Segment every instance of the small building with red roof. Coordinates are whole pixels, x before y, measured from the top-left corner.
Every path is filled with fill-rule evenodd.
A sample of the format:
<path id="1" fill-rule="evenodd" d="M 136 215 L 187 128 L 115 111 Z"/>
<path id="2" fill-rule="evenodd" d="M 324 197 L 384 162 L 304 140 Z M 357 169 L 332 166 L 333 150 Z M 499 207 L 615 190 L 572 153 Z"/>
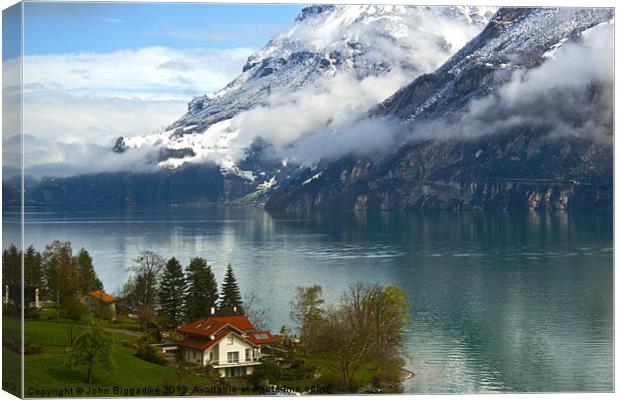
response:
<path id="1" fill-rule="evenodd" d="M 116 319 L 116 302 L 118 301 L 118 297 L 109 294 L 101 290 L 95 290 L 90 292 L 85 296 L 82 297 L 82 302 L 88 306 L 91 311 L 96 317 L 114 320 Z"/>
<path id="2" fill-rule="evenodd" d="M 248 375 L 252 374 L 255 366 L 260 365 L 264 347 L 274 343 L 275 339 L 270 331 L 257 330 L 245 315 L 230 315 L 228 316 L 213 316 L 197 320 L 184 325 L 177 330 L 184 336 L 182 340 L 178 343 L 180 355 L 184 361 L 204 365 L 210 365 L 217 369 L 222 377 L 232 377 Z"/>

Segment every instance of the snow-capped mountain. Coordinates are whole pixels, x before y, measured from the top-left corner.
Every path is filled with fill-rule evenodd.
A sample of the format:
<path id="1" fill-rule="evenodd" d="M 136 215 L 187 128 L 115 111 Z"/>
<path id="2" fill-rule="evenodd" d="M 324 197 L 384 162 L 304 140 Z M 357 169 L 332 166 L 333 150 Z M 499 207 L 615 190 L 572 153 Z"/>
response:
<path id="1" fill-rule="evenodd" d="M 153 149 L 152 161 L 162 167 L 175 168 L 189 162 L 214 162 L 226 173 L 232 173 L 253 180 L 260 171 L 243 171 L 237 166 L 247 155 L 247 151 L 258 137 L 274 145 L 285 146 L 295 139 L 323 128 L 339 118 L 339 114 L 362 113 L 389 96 L 398 88 L 421 74 L 433 71 L 484 28 L 496 9 L 475 7 L 427 7 L 360 5 L 305 6 L 290 29 L 274 38 L 262 49 L 250 56 L 240 75 L 220 91 L 193 99 L 188 106 L 188 112 L 163 132 L 134 137 L 119 138 L 114 148 L 118 152 L 136 149 Z M 313 91 L 307 97 L 324 94 L 335 102 L 311 123 L 291 124 L 286 133 L 294 132 L 291 139 L 269 138 L 271 126 L 284 124 L 299 111 L 285 106 L 298 103 L 303 90 Z M 262 129 L 251 122 L 249 111 L 275 105 L 280 108 L 272 121 L 261 116 Z M 341 90 L 338 95 L 331 92 L 333 87 L 342 87 L 367 80 L 363 92 Z"/>
<path id="2" fill-rule="evenodd" d="M 137 173 L 128 172 L 46 179 L 29 193 L 31 202 L 59 205 L 104 205 L 127 206 L 239 201 L 258 202 L 273 210 L 440 208 L 560 209 L 610 206 L 613 198 L 613 9 L 573 8 L 501 8 L 481 31 L 488 10 L 465 8 L 342 6 L 315 6 L 305 8 L 290 30 L 277 37 L 249 59 L 241 75 L 220 92 L 192 100 L 187 114 L 162 133 L 118 140 L 115 151 L 147 155 L 156 171 Z M 306 164 L 286 158 L 288 150 L 310 143 L 320 160 Z M 353 142 L 360 143 L 365 152 L 340 151 Z M 479 30 L 457 52 L 457 39 Z"/>
<path id="3" fill-rule="evenodd" d="M 272 209 L 306 210 L 331 208 L 368 209 L 421 208 L 544 208 L 599 207 L 611 204 L 613 189 L 613 9 L 564 8 L 560 9 L 541 8 L 519 9 L 508 8 L 499 10 L 484 30 L 433 73 L 422 75 L 370 112 L 371 117 L 386 123 L 401 142 L 385 154 L 377 156 L 349 156 L 308 169 L 273 192 L 266 206 Z"/>

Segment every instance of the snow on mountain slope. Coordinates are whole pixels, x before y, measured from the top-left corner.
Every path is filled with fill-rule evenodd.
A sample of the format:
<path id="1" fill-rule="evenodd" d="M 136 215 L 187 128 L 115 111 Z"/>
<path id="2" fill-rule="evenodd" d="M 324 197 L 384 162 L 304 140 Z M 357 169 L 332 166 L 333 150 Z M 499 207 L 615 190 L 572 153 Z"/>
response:
<path id="1" fill-rule="evenodd" d="M 240 75 L 220 91 L 193 99 L 188 106 L 188 112 L 163 132 L 136 137 L 119 138 L 114 150 L 121 151 L 147 147 L 174 150 L 156 159 L 160 167 L 175 168 L 187 162 L 211 161 L 217 163 L 227 172 L 239 173 L 236 165 L 253 141 L 259 137 L 281 148 L 304 136 L 334 124 L 346 125 L 354 115 L 360 115 L 390 95 L 405 83 L 420 75 L 434 70 L 484 28 L 496 9 L 475 7 L 426 7 L 370 5 L 326 5 L 305 7 L 289 30 L 275 37 L 262 49 L 250 56 Z M 248 171 L 244 176 L 253 177 Z"/>
<path id="2" fill-rule="evenodd" d="M 610 8 L 508 8 L 499 10 L 483 31 L 436 71 L 418 77 L 372 111 L 370 115 L 373 121 L 383 122 L 397 138 L 390 150 L 380 154 L 353 154 L 333 160 L 322 160 L 317 169 L 308 168 L 283 184 L 269 196 L 266 207 L 270 209 L 303 211 L 333 208 L 365 210 L 370 209 L 426 208 L 435 209 L 556 209 L 609 207 L 613 199 L 613 32 L 614 10 Z"/>
<path id="3" fill-rule="evenodd" d="M 560 48 L 584 35 L 592 27 L 612 21 L 614 16 L 614 9 L 590 8 L 531 8 L 527 9 L 501 8 L 482 33 L 470 42 L 433 73 L 422 77 L 405 86 L 382 104 L 375 114 L 395 116 L 410 121 L 422 118 L 431 119 L 468 103 L 472 98 L 486 95 L 494 88 L 512 79 L 515 72 L 530 70 L 544 63 Z M 576 69 L 576 64 L 567 68 Z M 574 74 L 573 78 L 578 78 L 578 74 Z"/>

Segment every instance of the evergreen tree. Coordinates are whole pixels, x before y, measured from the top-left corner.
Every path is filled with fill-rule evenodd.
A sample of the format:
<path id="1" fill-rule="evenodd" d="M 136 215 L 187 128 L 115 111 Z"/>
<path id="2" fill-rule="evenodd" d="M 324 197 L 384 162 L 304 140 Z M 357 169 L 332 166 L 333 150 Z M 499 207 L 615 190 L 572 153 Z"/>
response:
<path id="1" fill-rule="evenodd" d="M 40 253 L 36 251 L 32 245 L 26 250 L 24 257 L 24 290 L 26 298 L 26 304 L 35 301 L 35 293 L 36 289 L 40 289 L 41 295 L 44 288 L 44 273 L 42 257 Z"/>
<path id="2" fill-rule="evenodd" d="M 176 327 L 183 321 L 184 315 L 184 304 L 186 296 L 187 285 L 181 264 L 173 257 L 166 264 L 164 268 L 160 283 L 159 292 L 159 310 L 166 323 L 171 327 Z"/>
<path id="3" fill-rule="evenodd" d="M 2 264 L 3 284 L 2 291 L 3 297 L 6 296 L 6 288 L 8 285 L 9 291 L 9 297 L 18 307 L 21 303 L 21 253 L 14 244 L 11 244 L 8 249 L 4 250 L 2 254 Z"/>
<path id="4" fill-rule="evenodd" d="M 220 296 L 220 307 L 237 307 L 238 312 L 241 312 L 242 305 L 240 289 L 239 288 L 231 265 L 229 262 L 226 272 Z"/>
<path id="5" fill-rule="evenodd" d="M 93 266 L 93 260 L 89 253 L 82 247 L 76 257 L 76 261 L 79 273 L 79 284 L 81 293 L 85 294 L 95 290 L 102 290 L 103 286 L 96 273 Z"/>
<path id="6" fill-rule="evenodd" d="M 218 296 L 217 282 L 211 268 L 203 258 L 198 257 L 192 259 L 187 269 L 187 277 L 188 287 L 186 303 L 186 313 L 188 319 L 193 320 L 209 315 L 211 307 L 216 307 Z"/>

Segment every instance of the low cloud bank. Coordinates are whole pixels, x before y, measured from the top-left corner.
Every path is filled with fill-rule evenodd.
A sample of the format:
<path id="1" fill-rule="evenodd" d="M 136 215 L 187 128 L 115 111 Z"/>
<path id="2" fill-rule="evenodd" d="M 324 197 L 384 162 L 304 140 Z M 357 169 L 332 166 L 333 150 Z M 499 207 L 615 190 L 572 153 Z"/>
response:
<path id="1" fill-rule="evenodd" d="M 373 134 L 371 127 L 378 128 L 379 123 L 370 121 L 358 121 L 372 107 L 393 93 L 407 81 L 406 76 L 399 71 L 394 71 L 382 76 L 371 76 L 360 81 L 348 74 L 341 74 L 325 80 L 316 86 L 308 87 L 298 92 L 272 95 L 265 106 L 258 107 L 234 117 L 230 127 L 240 132 L 232 145 L 238 150 L 236 158 L 243 157 L 243 152 L 256 138 L 260 138 L 272 144 L 282 156 L 302 163 L 315 161 L 325 156 L 335 156 L 356 149 L 363 150 L 365 144 L 390 145 L 391 139 L 379 134 Z"/>
<path id="2" fill-rule="evenodd" d="M 411 138 L 439 138 L 444 139 L 455 137 L 466 138 L 505 132 L 514 129 L 527 128 L 554 136 L 567 136 L 585 137 L 601 142 L 611 143 L 613 136 L 613 24 L 608 23 L 599 25 L 585 32 L 578 41 L 566 43 L 548 56 L 548 60 L 540 66 L 531 70 L 516 70 L 509 81 L 487 97 L 473 100 L 464 112 L 442 120 L 416 124 L 411 127 Z"/>
<path id="3" fill-rule="evenodd" d="M 515 70 L 508 81 L 488 96 L 471 101 L 464 111 L 444 116 L 431 122 L 414 122 L 410 124 L 387 119 L 363 119 L 367 111 L 406 83 L 403 74 L 395 73 L 382 77 L 368 78 L 360 83 L 350 76 L 339 76 L 318 86 L 285 96 L 271 96 L 268 105 L 242 114 L 233 119 L 233 126 L 240 131 L 238 146 L 243 149 L 257 136 L 273 144 L 279 156 L 304 165 L 313 164 L 322 159 L 333 159 L 348 154 L 376 154 L 402 144 L 404 140 L 468 138 L 507 132 L 514 129 L 529 129 L 547 134 L 552 137 L 563 136 L 586 137 L 599 142 L 611 143 L 613 136 L 613 23 L 597 25 L 583 33 L 579 39 L 567 43 L 547 55 L 547 60 L 539 67 L 529 70 Z"/>
<path id="4" fill-rule="evenodd" d="M 182 115 L 187 110 L 187 99 L 194 95 L 215 91 L 226 85 L 239 71 L 240 67 L 254 50 L 249 48 L 176 50 L 163 47 L 150 47 L 134 50 L 125 50 L 106 53 L 87 53 L 28 55 L 23 60 L 23 108 L 26 151 L 34 154 L 26 159 L 27 173 L 34 175 L 69 175 L 90 172 L 148 168 L 148 158 L 138 159 L 144 155 L 144 150 L 119 155 L 110 151 L 118 136 L 132 136 L 160 130 Z M 3 123 L 5 134 L 3 145 L 8 146 L 16 140 L 8 138 L 17 134 L 20 86 L 15 84 L 19 79 L 21 64 L 19 58 L 3 62 L 3 100 L 6 106 Z M 8 167 L 14 162 L 8 160 L 3 164 Z"/>

